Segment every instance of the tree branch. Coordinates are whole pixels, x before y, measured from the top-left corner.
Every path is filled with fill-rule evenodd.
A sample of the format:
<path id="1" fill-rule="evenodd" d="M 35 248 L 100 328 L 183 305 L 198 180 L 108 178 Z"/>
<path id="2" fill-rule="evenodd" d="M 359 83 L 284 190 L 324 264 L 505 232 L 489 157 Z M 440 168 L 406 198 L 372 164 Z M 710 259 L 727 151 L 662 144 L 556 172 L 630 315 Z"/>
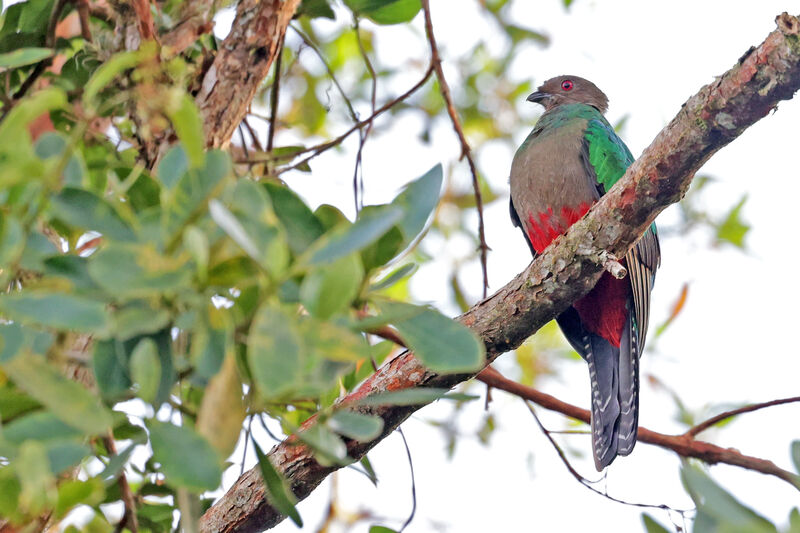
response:
<path id="1" fill-rule="evenodd" d="M 690 428 L 684 435 L 693 438 L 703 431 L 723 421 L 740 414 L 756 411 L 764 408 L 791 403 L 800 402 L 800 395 L 793 397 L 786 398 L 748 405 L 721 413 L 706 420 Z"/>
<path id="2" fill-rule="evenodd" d="M 671 450 L 683 457 L 697 458 L 711 465 L 721 463 L 740 467 L 776 477 L 791 484 L 800 491 L 800 476 L 777 466 L 771 461 L 746 455 L 732 448 L 723 448 L 707 442 L 695 440 L 690 434 L 669 435 L 656 432 L 639 426 L 637 441 Z M 535 403 L 547 409 L 559 412 L 577 420 L 590 424 L 590 412 L 535 389 L 516 382 L 505 377 L 492 367 L 487 367 L 476 378 L 496 389 L 500 389 Z"/>
<path id="3" fill-rule="evenodd" d="M 422 0 L 422 8 L 424 13 L 426 34 L 428 39 L 431 51 L 431 61 L 434 66 L 439 84 L 441 94 L 444 101 L 455 132 L 458 137 L 461 147 L 461 159 L 466 158 L 470 169 L 478 218 L 478 230 L 480 257 L 483 279 L 483 298 L 487 297 L 488 283 L 487 252 L 489 248 L 486 242 L 484 225 L 483 204 L 477 170 L 472 154 L 471 148 L 465 137 L 452 97 L 449 86 L 446 80 L 441 64 L 441 60 L 433 31 L 432 19 L 430 9 L 429 0 Z"/>
<path id="4" fill-rule="evenodd" d="M 221 45 L 213 63 L 205 75 L 196 102 L 204 117 L 206 142 L 209 147 L 223 147 L 227 145 L 236 128 L 246 115 L 250 104 L 279 50 L 280 44 L 287 27 L 301 0 L 242 0 L 237 7 L 237 14 L 229 34 Z"/>
<path id="5" fill-rule="evenodd" d="M 488 364 L 502 353 L 513 349 L 591 289 L 603 271 L 603 258 L 609 253 L 621 258 L 663 208 L 679 200 L 688 188 L 694 173 L 714 154 L 800 88 L 800 20 L 784 13 L 777 18 L 778 26 L 759 47 L 750 49 L 733 68 L 691 97 L 616 185 L 594 207 L 563 236 L 557 239 L 521 274 L 489 298 L 480 302 L 457 319 L 475 331 L 485 343 Z M 263 484 L 257 468 L 245 473 L 201 519 L 201 531 L 246 532 L 267 529 L 285 518 L 265 501 Z M 342 401 L 347 405 L 377 392 L 415 387 L 451 387 L 473 374 L 439 375 L 427 370 L 407 351 L 391 360 Z M 318 464 L 309 448 L 290 438 L 272 448 L 268 458 L 289 481 L 297 498 L 304 499 L 335 468 Z M 349 457 L 359 459 L 421 406 L 358 406 L 359 412 L 380 416 L 384 421 L 383 433 L 367 444 L 346 439 Z M 727 457 L 721 448 L 688 439 L 671 443 L 679 454 L 699 453 L 708 462 L 718 462 Z M 747 457 L 746 468 L 767 467 L 762 460 Z M 663 435 L 640 433 L 641 438 L 665 444 Z M 303 427 L 313 423 L 313 416 Z"/>

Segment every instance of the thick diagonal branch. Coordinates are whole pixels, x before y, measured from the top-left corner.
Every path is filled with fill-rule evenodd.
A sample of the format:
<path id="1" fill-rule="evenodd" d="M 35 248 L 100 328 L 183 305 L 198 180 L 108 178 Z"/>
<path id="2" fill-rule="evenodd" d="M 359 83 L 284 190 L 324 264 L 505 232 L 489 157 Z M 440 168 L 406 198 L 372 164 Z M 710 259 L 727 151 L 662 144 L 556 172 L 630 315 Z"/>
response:
<path id="1" fill-rule="evenodd" d="M 790 99 L 800 87 L 800 23 L 797 18 L 784 14 L 777 18 L 778 26 L 759 47 L 750 49 L 731 69 L 688 100 L 675 117 L 620 180 L 587 215 L 547 249 L 521 274 L 495 294 L 476 305 L 458 319 L 476 332 L 485 343 L 488 363 L 501 354 L 518 346 L 528 337 L 591 289 L 603 270 L 604 253 L 622 257 L 645 229 L 665 207 L 679 200 L 687 189 L 695 172 L 716 152 L 773 109 L 782 100 Z M 243 475 L 234 485 L 201 519 L 202 531 L 245 532 L 267 529 L 284 518 L 265 501 L 263 485 L 256 469 Z M 349 402 L 379 392 L 418 386 L 451 387 L 473 375 L 438 375 L 427 370 L 410 353 L 404 353 L 388 362 L 344 401 Z M 275 446 L 269 454 L 270 459 L 289 481 L 298 498 L 304 499 L 333 469 L 317 463 L 310 449 L 290 439 Z M 383 417 L 384 432 L 373 441 L 366 443 L 347 441 L 350 457 L 359 458 L 389 434 L 419 407 L 376 406 L 358 408 L 363 412 Z"/>
<path id="2" fill-rule="evenodd" d="M 241 0 L 237 7 L 237 14 L 229 34 L 221 45 L 211 66 L 205 75 L 196 102 L 204 117 L 206 144 L 210 147 L 226 147 L 237 127 L 244 118 L 257 90 L 267 74 L 278 51 L 287 27 L 301 0 Z"/>

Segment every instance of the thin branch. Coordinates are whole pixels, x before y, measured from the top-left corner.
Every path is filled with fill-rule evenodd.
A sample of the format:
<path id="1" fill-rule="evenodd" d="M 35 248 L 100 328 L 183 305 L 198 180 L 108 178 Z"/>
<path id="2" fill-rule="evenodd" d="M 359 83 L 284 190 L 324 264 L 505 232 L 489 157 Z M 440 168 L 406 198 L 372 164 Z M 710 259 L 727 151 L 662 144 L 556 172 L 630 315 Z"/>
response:
<path id="1" fill-rule="evenodd" d="M 690 185 L 693 175 L 711 156 L 773 110 L 780 101 L 790 99 L 800 87 L 800 20 L 783 13 L 777 20 L 778 29 L 769 34 L 763 43 L 749 51 L 728 71 L 691 97 L 639 158 L 587 214 L 545 250 L 522 273 L 489 298 L 480 302 L 456 319 L 474 331 L 486 347 L 486 364 L 518 345 L 591 290 L 604 271 L 600 260 L 602 250 L 622 258 L 658 214 L 681 197 Z M 201 518 L 201 532 L 243 533 L 268 529 L 286 518 L 268 502 L 257 467 L 245 473 Z M 339 403 L 342 408 L 380 392 L 417 387 L 451 387 L 472 377 L 474 373 L 441 375 L 426 369 L 410 352 L 403 352 L 390 360 Z M 639 440 L 674 450 L 682 456 L 696 457 L 710 464 L 722 462 L 777 476 L 794 485 L 797 475 L 776 467 L 772 462 L 747 456 L 683 436 L 662 435 L 639 428 Z M 303 500 L 337 467 L 318 464 L 312 449 L 290 437 L 275 446 L 267 455 L 278 471 L 286 477 L 297 499 Z M 358 405 L 359 413 L 382 417 L 384 424 L 381 434 L 368 443 L 344 439 L 349 457 L 358 460 L 422 406 Z M 589 412 L 581 409 L 577 417 L 589 421 Z M 573 412 L 575 407 L 550 397 Z M 316 421 L 313 416 L 302 427 L 310 427 Z"/>
<path id="2" fill-rule="evenodd" d="M 794 397 L 784 398 L 745 406 L 724 412 L 710 418 L 694 426 L 687 431 L 685 435 L 693 438 L 703 431 L 725 420 L 740 414 L 751 412 L 773 406 L 786 404 L 800 402 L 800 395 Z"/>
<path id="3" fill-rule="evenodd" d="M 355 110 L 350 99 L 337 79 L 333 70 L 327 61 L 319 48 L 310 37 L 294 25 L 290 25 L 289 27 L 296 32 L 307 46 L 313 50 L 318 57 L 325 68 L 327 73 L 335 87 L 342 97 L 346 105 L 351 118 L 354 122 L 358 122 L 358 115 Z"/>
<path id="4" fill-rule="evenodd" d="M 360 131 L 359 138 L 359 145 L 357 153 L 353 179 L 353 184 L 354 200 L 356 213 L 358 213 L 363 206 L 364 189 L 362 159 L 363 149 L 367 138 L 371 132 L 373 123 L 370 120 L 364 129 Z M 371 79 L 371 114 L 374 115 L 376 108 L 377 84 L 377 76 L 375 71 L 369 58 L 361 36 L 358 16 L 354 14 L 354 29 L 359 50 Z"/>
<path id="5" fill-rule="evenodd" d="M 400 435 L 403 441 L 409 465 L 411 480 L 412 509 L 410 514 L 399 530 L 402 533 L 408 525 L 412 522 L 416 512 L 417 506 L 416 486 L 413 462 L 409 446 L 401 427 L 396 430 Z"/>
<path id="6" fill-rule="evenodd" d="M 648 504 L 628 501 L 620 499 L 610 495 L 606 492 L 600 490 L 593 486 L 601 481 L 605 478 L 605 473 L 600 480 L 594 482 L 587 479 L 580 474 L 569 461 L 564 451 L 554 439 L 549 431 L 542 423 L 529 401 L 523 400 L 526 406 L 534 418 L 538 426 L 555 450 L 562 462 L 571 474 L 579 483 L 593 492 L 617 503 L 635 507 L 660 509 L 664 510 L 677 512 L 682 516 L 691 510 L 676 509 L 664 504 Z"/>
<path id="7" fill-rule="evenodd" d="M 637 437 L 638 442 L 646 443 L 670 450 L 681 456 L 699 459 L 711 465 L 719 463 L 735 466 L 773 476 L 785 481 L 800 491 L 800 476 L 777 466 L 771 461 L 746 455 L 732 448 L 723 448 L 707 442 L 695 440 L 687 435 L 669 435 L 656 432 L 640 426 Z M 538 390 L 518 383 L 505 377 L 492 367 L 487 367 L 478 376 L 479 380 L 497 389 L 503 390 L 548 409 L 590 424 L 590 415 L 589 411 L 565 402 Z"/>
<path id="8" fill-rule="evenodd" d="M 157 38 L 154 26 L 149 0 L 132 0 L 133 7 L 137 18 L 137 26 L 141 40 L 144 41 Z"/>
<path id="9" fill-rule="evenodd" d="M 274 71 L 274 79 L 270 95 L 270 115 L 267 139 L 266 144 L 266 151 L 271 152 L 274 145 L 274 136 L 276 132 L 276 127 L 280 86 L 282 58 L 285 39 L 285 34 L 281 39 L 276 56 Z"/>
<path id="10" fill-rule="evenodd" d="M 121 532 L 126 526 L 133 533 L 137 533 L 138 529 L 138 522 L 136 514 L 136 503 L 130 486 L 127 480 L 126 474 L 124 468 L 120 473 L 117 481 L 120 491 L 121 498 L 124 505 L 124 513 L 115 529 L 116 532 Z M 112 435 L 103 437 L 103 443 L 111 458 L 117 454 L 116 445 Z"/>
<path id="11" fill-rule="evenodd" d="M 445 78 L 437 45 L 433 31 L 433 27 L 430 9 L 429 0 L 422 0 L 422 8 L 424 13 L 426 34 L 429 42 L 432 56 L 431 60 L 435 68 L 441 94 L 444 101 L 454 129 L 461 145 L 461 159 L 466 158 L 468 162 L 471 174 L 478 217 L 478 234 L 480 242 L 480 258 L 483 277 L 483 298 L 487 298 L 488 284 L 487 253 L 489 248 L 486 242 L 483 212 L 483 204 L 477 170 L 472 154 L 470 146 L 464 134 L 452 97 L 449 86 Z"/>
<path id="12" fill-rule="evenodd" d="M 90 11 L 89 0 L 75 0 L 76 9 L 78 13 L 79 17 L 81 33 L 82 37 L 88 42 L 93 42 L 89 21 Z"/>
<path id="13" fill-rule="evenodd" d="M 245 117 L 242 122 L 247 130 L 255 147 L 257 151 L 261 152 L 265 151 L 259 140 L 257 132 L 254 129 L 249 123 L 248 117 Z"/>
<path id="14" fill-rule="evenodd" d="M 371 116 L 364 120 L 358 122 L 339 136 L 331 140 L 312 147 L 307 148 L 296 153 L 295 155 L 299 155 L 311 152 L 309 156 L 294 164 L 279 169 L 277 173 L 280 174 L 307 164 L 312 159 L 324 152 L 342 143 L 350 135 L 360 129 L 391 108 L 407 99 L 426 83 L 433 73 L 435 69 L 431 63 L 423 76 L 417 83 L 404 93 L 383 105 L 374 112 Z"/>

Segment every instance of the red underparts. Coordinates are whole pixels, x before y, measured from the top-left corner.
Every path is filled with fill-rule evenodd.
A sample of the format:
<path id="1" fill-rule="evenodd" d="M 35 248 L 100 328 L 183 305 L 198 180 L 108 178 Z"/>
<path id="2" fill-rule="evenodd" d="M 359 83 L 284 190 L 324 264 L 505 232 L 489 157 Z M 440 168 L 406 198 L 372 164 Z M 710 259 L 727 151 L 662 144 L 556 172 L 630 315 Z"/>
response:
<path id="1" fill-rule="evenodd" d="M 630 282 L 626 279 L 619 280 L 605 272 L 593 290 L 583 298 L 572 305 L 578 312 L 585 329 L 600 336 L 618 348 L 628 312 L 627 308 L 630 292 Z M 535 252 L 540 253 L 556 238 L 564 232 L 587 212 L 591 204 L 584 202 L 576 206 L 561 208 L 557 217 L 552 207 L 536 215 L 530 214 L 527 221 L 527 234 Z"/>

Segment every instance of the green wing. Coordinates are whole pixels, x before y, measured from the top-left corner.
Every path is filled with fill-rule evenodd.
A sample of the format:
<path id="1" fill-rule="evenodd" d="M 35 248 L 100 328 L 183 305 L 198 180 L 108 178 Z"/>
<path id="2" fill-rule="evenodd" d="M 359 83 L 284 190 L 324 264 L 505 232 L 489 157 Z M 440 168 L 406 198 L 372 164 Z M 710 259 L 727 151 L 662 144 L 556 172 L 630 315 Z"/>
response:
<path id="1" fill-rule="evenodd" d="M 601 196 L 615 184 L 624 174 L 626 170 L 633 162 L 634 158 L 627 147 L 614 131 L 610 124 L 601 117 L 589 120 L 584 135 L 582 150 L 582 158 L 589 177 L 594 180 L 594 184 Z M 643 351 L 649 320 L 650 294 L 655 278 L 655 274 L 660 262 L 660 247 L 654 222 L 625 257 L 633 294 L 636 324 L 639 332 L 639 354 Z"/>

